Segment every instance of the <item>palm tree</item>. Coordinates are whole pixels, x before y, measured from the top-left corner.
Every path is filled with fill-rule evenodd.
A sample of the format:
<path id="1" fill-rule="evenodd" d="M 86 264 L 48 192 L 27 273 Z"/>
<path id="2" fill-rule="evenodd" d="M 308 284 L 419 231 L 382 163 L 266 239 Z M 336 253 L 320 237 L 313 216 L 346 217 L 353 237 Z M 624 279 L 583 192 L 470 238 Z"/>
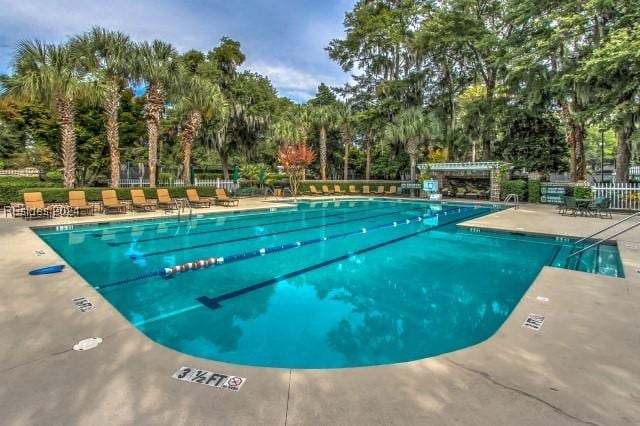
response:
<path id="1" fill-rule="evenodd" d="M 326 105 L 322 105 L 313 108 L 311 112 L 311 120 L 319 129 L 320 164 L 320 172 L 322 180 L 326 180 L 327 158 L 327 130 L 333 127 L 336 116 L 335 110 L 332 106 Z"/>
<path id="2" fill-rule="evenodd" d="M 120 182 L 120 163 L 118 115 L 120 107 L 121 91 L 128 83 L 132 77 L 134 46 L 129 37 L 121 32 L 107 30 L 99 27 L 94 27 L 88 32 L 73 38 L 70 43 L 72 51 L 76 55 L 86 71 L 92 78 L 99 82 L 99 94 L 105 117 L 106 136 L 109 147 L 111 175 L 111 186 L 117 188 Z"/>
<path id="3" fill-rule="evenodd" d="M 153 189 L 156 185 L 156 174 L 158 151 L 158 131 L 161 114 L 165 101 L 167 89 L 172 86 L 177 77 L 178 71 L 177 51 L 168 43 L 154 39 L 152 43 L 144 42 L 138 46 L 135 60 L 139 75 L 147 84 L 145 95 L 145 113 L 148 137 L 149 156 L 148 160 L 149 168 L 149 184 Z"/>
<path id="4" fill-rule="evenodd" d="M 201 127 L 203 120 L 212 120 L 218 117 L 224 118 L 228 113 L 228 106 L 218 86 L 203 78 L 196 76 L 182 76 L 181 83 L 177 94 L 179 98 L 175 104 L 175 108 L 179 115 L 184 117 L 179 136 L 182 151 L 183 165 L 183 182 L 187 185 L 190 181 L 191 155 L 193 142 L 197 134 Z"/>
<path id="5" fill-rule="evenodd" d="M 50 106 L 55 111 L 60 128 L 61 140 L 61 153 L 63 166 L 64 184 L 66 188 L 74 188 L 76 177 L 76 135 L 74 126 L 76 102 L 81 95 L 91 95 L 89 84 L 85 84 L 74 57 L 67 45 L 58 45 L 46 44 L 37 40 L 20 42 L 14 55 L 14 76 L 4 81 L 4 91 L 11 95 L 27 99 L 33 102 L 41 102 Z"/>
<path id="6" fill-rule="evenodd" d="M 352 119 L 351 109 L 348 103 L 343 103 L 345 104 L 341 104 L 337 112 L 338 123 L 340 130 L 342 141 L 344 148 L 344 180 L 348 180 L 349 153 L 351 142 L 351 129 L 353 118 Z"/>
<path id="7" fill-rule="evenodd" d="M 405 149 L 410 158 L 410 175 L 412 184 L 416 182 L 416 169 L 417 155 L 419 151 L 420 145 L 423 141 L 431 137 L 434 132 L 434 121 L 429 117 L 424 114 L 420 108 L 415 107 L 401 112 L 394 118 L 393 122 L 387 125 L 384 132 L 384 137 L 387 141 L 404 144 Z"/>

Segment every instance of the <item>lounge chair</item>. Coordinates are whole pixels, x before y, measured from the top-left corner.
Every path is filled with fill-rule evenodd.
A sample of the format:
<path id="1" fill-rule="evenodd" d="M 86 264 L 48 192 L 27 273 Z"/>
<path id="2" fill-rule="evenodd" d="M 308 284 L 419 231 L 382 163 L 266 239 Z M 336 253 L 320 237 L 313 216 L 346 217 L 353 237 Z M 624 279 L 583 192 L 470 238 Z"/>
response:
<path id="1" fill-rule="evenodd" d="M 309 185 L 309 190 L 311 194 L 311 195 L 318 196 L 322 195 L 321 192 L 319 192 L 315 186 L 316 185 Z"/>
<path id="2" fill-rule="evenodd" d="M 348 194 L 353 195 L 357 195 L 358 193 L 358 192 L 355 187 L 355 185 L 349 185 L 348 190 Z"/>
<path id="3" fill-rule="evenodd" d="M 200 197 L 196 189 L 187 189 L 186 192 L 187 198 L 189 205 L 195 208 L 211 207 L 211 199 L 207 197 Z"/>
<path id="4" fill-rule="evenodd" d="M 369 195 L 371 194 L 370 190 L 369 185 L 363 185 L 362 188 L 362 194 L 365 195 Z"/>
<path id="5" fill-rule="evenodd" d="M 170 195 L 168 189 L 164 188 L 159 188 L 161 189 L 157 189 L 157 206 L 162 209 L 166 211 L 172 211 L 177 208 L 177 206 L 174 200 Z"/>
<path id="6" fill-rule="evenodd" d="M 129 192 L 131 192 L 132 206 L 135 211 L 141 211 L 146 212 L 155 211 L 157 207 L 155 203 L 146 200 L 143 190 L 139 189 L 134 189 Z"/>
<path id="7" fill-rule="evenodd" d="M 328 185 L 322 185 L 322 191 L 323 195 L 333 195 L 333 191 L 330 191 L 328 187 Z"/>
<path id="8" fill-rule="evenodd" d="M 83 213 L 87 215 L 93 215 L 95 210 L 93 205 L 88 204 L 86 200 L 85 192 L 80 190 L 81 191 L 69 191 L 68 195 L 69 201 L 68 200 L 69 206 L 74 215 L 80 216 Z"/>
<path id="9" fill-rule="evenodd" d="M 239 204 L 239 200 L 236 198 L 229 197 L 226 192 L 225 189 L 221 188 L 217 188 L 216 191 L 216 196 L 215 203 L 217 204 L 221 204 L 225 206 L 236 206 Z"/>
<path id="10" fill-rule="evenodd" d="M 45 206 L 44 200 L 41 192 L 27 192 L 23 194 L 23 198 L 25 206 L 25 217 L 28 221 L 32 218 L 53 218 L 53 208 Z"/>
<path id="11" fill-rule="evenodd" d="M 127 209 L 127 204 L 120 202 L 117 197 L 115 190 L 103 190 L 101 192 L 104 214 L 117 213 L 126 213 Z"/>
<path id="12" fill-rule="evenodd" d="M 340 185 L 336 184 L 334 186 L 334 193 L 337 195 L 343 195 L 346 193 L 342 191 Z"/>
<path id="13" fill-rule="evenodd" d="M 385 193 L 384 187 L 385 186 L 381 185 L 379 187 L 378 185 L 377 191 L 374 193 L 377 195 L 384 195 Z"/>
<path id="14" fill-rule="evenodd" d="M 387 192 L 385 192 L 385 194 L 392 195 L 397 195 L 397 186 L 393 185 L 391 185 L 389 191 Z"/>
<path id="15" fill-rule="evenodd" d="M 466 189 L 462 187 L 458 187 L 460 188 L 457 188 L 454 196 L 456 198 L 464 198 L 466 194 Z"/>

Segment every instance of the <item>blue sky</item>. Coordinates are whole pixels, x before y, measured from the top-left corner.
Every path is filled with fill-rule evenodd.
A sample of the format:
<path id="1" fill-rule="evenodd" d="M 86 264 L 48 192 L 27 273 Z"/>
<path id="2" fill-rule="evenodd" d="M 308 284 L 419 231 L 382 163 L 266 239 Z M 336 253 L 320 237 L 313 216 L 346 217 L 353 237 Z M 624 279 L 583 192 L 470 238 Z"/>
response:
<path id="1" fill-rule="evenodd" d="M 356 0 L 188 0 L 180 1 L 150 0 L 50 0 L 0 0 L 0 74 L 9 72 L 12 53 L 18 40 L 38 38 L 48 42 L 58 42 L 96 25 L 127 32 L 134 40 L 150 40 L 157 38 L 171 42 L 181 53 L 191 48 L 207 51 L 217 44 L 223 35 L 240 41 L 247 58 L 245 67 L 269 77 L 280 94 L 301 102 L 312 96 L 321 80 L 330 85 L 340 85 L 350 80 L 350 76 L 342 71 L 339 66 L 329 59 L 324 49 L 332 38 L 342 37 L 344 13 L 352 8 Z"/>

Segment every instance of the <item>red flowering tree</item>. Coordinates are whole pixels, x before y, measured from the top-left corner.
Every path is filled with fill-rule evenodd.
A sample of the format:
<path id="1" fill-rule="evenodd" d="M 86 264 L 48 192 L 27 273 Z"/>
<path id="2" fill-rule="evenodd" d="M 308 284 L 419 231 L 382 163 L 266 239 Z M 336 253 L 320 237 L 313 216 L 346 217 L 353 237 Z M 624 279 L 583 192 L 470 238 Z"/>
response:
<path id="1" fill-rule="evenodd" d="M 303 142 L 291 145 L 284 145 L 280 147 L 277 155 L 279 163 L 283 166 L 285 173 L 288 175 L 293 195 L 296 196 L 298 191 L 299 185 L 304 177 L 306 168 L 315 160 L 316 156 L 315 152 Z"/>

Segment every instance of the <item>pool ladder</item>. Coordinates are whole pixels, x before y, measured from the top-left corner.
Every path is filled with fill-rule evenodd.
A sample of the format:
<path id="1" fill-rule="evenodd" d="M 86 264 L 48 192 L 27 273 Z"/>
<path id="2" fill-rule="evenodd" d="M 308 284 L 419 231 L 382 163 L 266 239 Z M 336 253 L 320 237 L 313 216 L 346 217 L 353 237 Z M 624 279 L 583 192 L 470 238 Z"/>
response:
<path id="1" fill-rule="evenodd" d="M 519 198 L 518 194 L 512 193 L 506 196 L 504 201 L 503 204 L 508 207 L 510 202 L 513 203 L 514 208 L 516 211 L 519 207 Z"/>

